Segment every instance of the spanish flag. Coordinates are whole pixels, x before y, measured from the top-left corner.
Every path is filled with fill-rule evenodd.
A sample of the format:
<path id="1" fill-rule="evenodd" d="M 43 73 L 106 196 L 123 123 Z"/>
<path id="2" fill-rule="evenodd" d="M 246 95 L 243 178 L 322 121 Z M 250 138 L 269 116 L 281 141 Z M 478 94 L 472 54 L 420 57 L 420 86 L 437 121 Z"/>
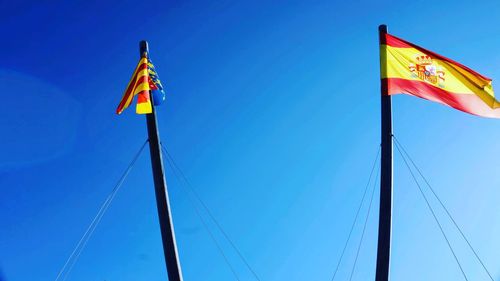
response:
<path id="1" fill-rule="evenodd" d="M 148 65 L 148 58 L 144 56 L 140 60 L 136 68 L 121 100 L 116 110 L 116 114 L 121 114 L 131 103 L 134 97 L 137 95 L 136 113 L 141 114 L 147 114 L 152 112 L 152 107 L 150 95 L 150 90 L 152 90 L 150 83 L 154 85 L 151 81 L 149 76 Z"/>
<path id="2" fill-rule="evenodd" d="M 386 33 L 381 40 L 381 78 L 387 80 L 387 88 L 382 91 L 389 95 L 404 93 L 440 103 L 468 113 L 484 117 L 500 118 L 500 104 L 495 98 L 492 86 L 492 80 L 459 63 L 435 53 Z"/>

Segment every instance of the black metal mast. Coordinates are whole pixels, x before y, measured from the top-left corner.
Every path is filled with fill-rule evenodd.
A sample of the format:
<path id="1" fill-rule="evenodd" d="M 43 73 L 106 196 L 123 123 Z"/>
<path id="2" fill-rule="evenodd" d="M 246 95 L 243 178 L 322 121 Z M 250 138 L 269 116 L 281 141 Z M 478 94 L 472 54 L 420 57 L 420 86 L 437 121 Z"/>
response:
<path id="1" fill-rule="evenodd" d="M 163 246 L 164 253 L 168 276 L 168 281 L 183 281 L 182 273 L 177 251 L 175 236 L 170 207 L 167 187 L 162 159 L 161 146 L 153 98 L 150 90 L 150 97 L 152 105 L 152 113 L 146 115 L 150 150 L 151 161 L 154 180 L 156 199 Z M 140 41 L 140 57 L 148 57 L 149 50 L 147 41 Z"/>
<path id="2" fill-rule="evenodd" d="M 392 213 L 393 167 L 393 151 L 392 128 L 392 104 L 391 97 L 388 93 L 386 62 L 386 50 L 385 50 L 387 29 L 387 25 L 379 25 L 380 56 L 381 92 L 381 167 L 380 190 L 380 201 L 379 224 L 376 275 L 376 281 L 388 281 L 390 273 L 390 259 L 391 237 Z"/>

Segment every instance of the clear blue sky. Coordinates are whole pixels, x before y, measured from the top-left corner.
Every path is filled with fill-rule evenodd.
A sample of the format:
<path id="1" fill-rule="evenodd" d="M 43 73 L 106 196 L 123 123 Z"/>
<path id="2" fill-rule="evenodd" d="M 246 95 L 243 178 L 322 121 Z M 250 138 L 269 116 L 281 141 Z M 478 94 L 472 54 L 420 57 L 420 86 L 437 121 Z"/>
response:
<path id="1" fill-rule="evenodd" d="M 331 279 L 379 144 L 379 77 L 377 25 L 387 23 L 391 33 L 456 60 L 493 79 L 500 90 L 500 30 L 498 1 L 364 1 L 184 1 L 42 1 L 1 3 L 0 30 L 3 38 L 0 56 L 0 84 L 4 92 L 0 108 L 1 145 L 0 158 L 0 274 L 7 281 L 52 281 L 110 190 L 146 137 L 145 118 L 128 110 L 120 117 L 113 113 L 138 59 L 138 40 L 147 39 L 150 43 L 151 54 L 167 92 L 167 101 L 158 111 L 162 139 L 195 187 L 263 281 L 327 281 Z M 394 97 L 394 132 L 413 156 L 462 227 L 496 279 L 500 281 L 500 176 L 500 120 L 482 119 L 436 104 L 403 95 Z M 67 280 L 149 281 L 166 280 L 148 154 L 146 149 Z M 392 281 L 461 280 L 462 276 L 399 156 L 395 154 L 395 182 Z M 235 280 L 200 223 L 179 184 L 168 170 L 168 179 L 181 260 L 186 281 L 213 280 Z M 374 280 L 378 205 L 378 191 L 357 266 L 353 280 Z M 470 280 L 488 280 L 448 222 L 445 223 Z M 363 225 L 358 224 L 337 280 L 347 280 Z M 254 280 L 231 249 L 221 240 L 243 280 Z"/>

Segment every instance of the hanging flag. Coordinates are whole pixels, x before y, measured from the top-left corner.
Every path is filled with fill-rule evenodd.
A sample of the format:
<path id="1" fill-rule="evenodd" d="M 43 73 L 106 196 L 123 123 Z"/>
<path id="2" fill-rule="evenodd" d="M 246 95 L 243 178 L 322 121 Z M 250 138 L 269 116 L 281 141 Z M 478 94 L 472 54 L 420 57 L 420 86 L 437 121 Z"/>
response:
<path id="1" fill-rule="evenodd" d="M 149 94 L 150 88 L 148 70 L 148 65 L 147 67 L 148 60 L 146 57 L 142 57 L 139 62 L 136 68 L 121 100 L 117 108 L 116 113 L 121 114 L 131 103 L 133 99 L 136 95 L 138 96 L 137 101 L 136 112 L 139 114 L 146 114 L 152 112 L 152 107 Z"/>
<path id="2" fill-rule="evenodd" d="M 500 104 L 495 98 L 492 86 L 492 80 L 459 63 L 413 44 L 386 33 L 385 42 L 381 46 L 381 55 L 382 79 L 387 79 L 387 88 L 385 92 L 390 95 L 404 93 L 440 103 L 468 113 L 480 116 L 494 118 L 500 118 Z"/>
<path id="3" fill-rule="evenodd" d="M 152 106 L 150 94 L 150 91 L 158 91 L 162 94 L 155 98 L 154 104 L 157 105 L 161 104 L 165 98 L 162 85 L 155 70 L 153 65 L 149 59 L 145 57 L 142 57 L 136 68 L 115 113 L 120 114 L 132 103 L 132 101 L 136 95 L 137 97 L 136 113 L 141 114 L 147 114 L 152 112 Z"/>

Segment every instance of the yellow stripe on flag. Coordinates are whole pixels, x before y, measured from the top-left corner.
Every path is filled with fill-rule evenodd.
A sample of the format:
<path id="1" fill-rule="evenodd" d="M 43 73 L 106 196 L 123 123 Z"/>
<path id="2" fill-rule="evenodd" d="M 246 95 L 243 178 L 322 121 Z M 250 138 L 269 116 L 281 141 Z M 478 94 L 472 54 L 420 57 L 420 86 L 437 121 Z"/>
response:
<path id="1" fill-rule="evenodd" d="M 152 113 L 152 105 L 150 100 L 146 101 L 148 102 L 141 103 L 137 103 L 136 108 L 136 113 L 139 114 L 147 114 Z"/>

